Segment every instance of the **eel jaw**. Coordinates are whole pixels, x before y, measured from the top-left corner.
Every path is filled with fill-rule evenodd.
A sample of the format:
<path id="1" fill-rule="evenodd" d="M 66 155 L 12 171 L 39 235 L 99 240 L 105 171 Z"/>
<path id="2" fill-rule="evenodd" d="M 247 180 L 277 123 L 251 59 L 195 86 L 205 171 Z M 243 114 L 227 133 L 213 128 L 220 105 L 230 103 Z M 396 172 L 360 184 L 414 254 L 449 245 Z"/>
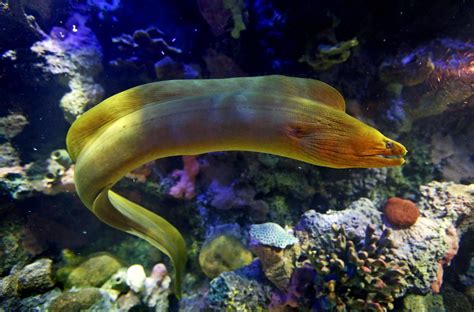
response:
<path id="1" fill-rule="evenodd" d="M 401 144 L 395 141 L 391 140 L 387 140 L 387 144 L 390 144 L 390 148 L 387 148 L 371 155 L 365 155 L 364 158 L 372 160 L 376 163 L 381 166 L 399 166 L 405 164 L 405 160 L 404 156 L 408 153 L 407 152 L 406 148 Z"/>

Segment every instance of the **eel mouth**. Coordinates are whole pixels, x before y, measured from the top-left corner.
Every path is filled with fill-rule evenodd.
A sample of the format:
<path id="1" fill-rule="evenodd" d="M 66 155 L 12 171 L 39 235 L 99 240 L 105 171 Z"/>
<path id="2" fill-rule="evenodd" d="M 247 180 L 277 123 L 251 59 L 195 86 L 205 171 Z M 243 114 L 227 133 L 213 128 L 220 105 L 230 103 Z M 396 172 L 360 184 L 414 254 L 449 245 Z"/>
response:
<path id="1" fill-rule="evenodd" d="M 406 162 L 404 157 L 407 153 L 406 148 L 401 144 L 395 141 L 389 140 L 391 141 L 387 141 L 387 148 L 389 145 L 389 148 L 381 149 L 369 154 L 361 155 L 366 161 L 370 162 L 372 166 L 382 167 L 385 166 L 397 166 L 402 165 Z"/>

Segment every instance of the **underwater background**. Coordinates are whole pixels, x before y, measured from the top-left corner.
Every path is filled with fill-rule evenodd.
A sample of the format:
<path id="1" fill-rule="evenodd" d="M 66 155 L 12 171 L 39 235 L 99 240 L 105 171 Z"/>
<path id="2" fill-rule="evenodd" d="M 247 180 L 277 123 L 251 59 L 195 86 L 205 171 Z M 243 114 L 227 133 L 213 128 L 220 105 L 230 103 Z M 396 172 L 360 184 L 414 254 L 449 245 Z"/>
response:
<path id="1" fill-rule="evenodd" d="M 0 0 L 0 311 L 452 311 L 471 311 L 474 303 L 474 1 L 356 1 L 264 0 Z M 107 226 L 90 212 L 75 193 L 74 164 L 66 150 L 66 133 L 75 119 L 106 98 L 134 86 L 163 80 L 220 78 L 277 75 L 317 79 L 334 87 L 345 97 L 346 112 L 407 147 L 404 166 L 373 169 L 330 169 L 268 154 L 245 152 L 217 152 L 194 156 L 172 157 L 153 161 L 129 173 L 114 188 L 117 192 L 162 216 L 180 231 L 186 240 L 188 259 L 180 298 L 174 293 L 173 267 L 168 257 L 145 241 Z"/>

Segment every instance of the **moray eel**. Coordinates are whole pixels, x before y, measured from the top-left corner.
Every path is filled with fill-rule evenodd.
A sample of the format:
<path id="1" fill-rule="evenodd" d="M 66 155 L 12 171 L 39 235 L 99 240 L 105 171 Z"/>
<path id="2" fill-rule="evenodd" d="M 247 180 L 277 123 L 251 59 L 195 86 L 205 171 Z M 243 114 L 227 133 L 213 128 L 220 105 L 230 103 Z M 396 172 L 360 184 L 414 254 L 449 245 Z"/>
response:
<path id="1" fill-rule="evenodd" d="M 71 158 L 76 162 L 75 171 L 76 190 L 81 200 L 99 219 L 113 227 L 137 236 L 149 242 L 170 257 L 175 269 L 175 292 L 179 296 L 181 292 L 181 283 L 186 261 L 186 248 L 184 239 L 178 230 L 163 218 L 130 201 L 111 190 L 114 184 L 130 171 L 154 159 L 180 155 L 193 155 L 215 151 L 249 151 L 267 153 L 290 158 L 316 165 L 337 168 L 360 168 L 397 166 L 404 163 L 405 147 L 399 143 L 386 137 L 378 131 L 345 113 L 345 102 L 340 93 L 325 83 L 316 80 L 279 76 L 199 80 L 175 80 L 145 84 L 114 95 L 88 111 L 73 123 L 67 135 L 67 145 Z"/>

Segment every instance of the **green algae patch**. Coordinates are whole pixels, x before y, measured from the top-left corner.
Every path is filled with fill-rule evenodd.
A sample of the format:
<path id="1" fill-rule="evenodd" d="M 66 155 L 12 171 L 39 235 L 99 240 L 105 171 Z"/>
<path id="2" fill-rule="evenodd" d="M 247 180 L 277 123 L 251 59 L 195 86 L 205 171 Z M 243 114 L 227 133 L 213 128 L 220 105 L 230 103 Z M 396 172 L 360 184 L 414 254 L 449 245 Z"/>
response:
<path id="1" fill-rule="evenodd" d="M 252 254 L 237 238 L 227 235 L 219 235 L 211 241 L 203 246 L 199 255 L 199 263 L 204 274 L 210 278 L 214 278 L 223 272 L 232 271 L 246 265 L 250 264 L 252 260 Z"/>

